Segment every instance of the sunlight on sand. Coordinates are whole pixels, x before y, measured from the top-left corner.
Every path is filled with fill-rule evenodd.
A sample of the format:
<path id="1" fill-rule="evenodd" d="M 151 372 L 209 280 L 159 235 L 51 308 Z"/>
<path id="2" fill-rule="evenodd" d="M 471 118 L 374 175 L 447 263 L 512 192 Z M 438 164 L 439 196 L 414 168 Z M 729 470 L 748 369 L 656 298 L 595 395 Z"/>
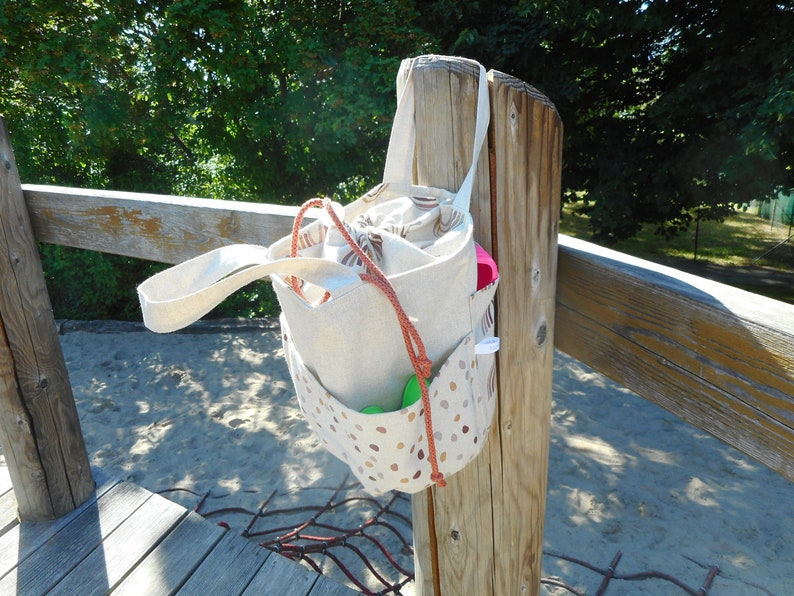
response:
<path id="1" fill-rule="evenodd" d="M 606 466 L 616 467 L 620 468 L 626 465 L 627 460 L 626 456 L 604 441 L 597 437 L 572 436 L 563 438 L 569 448 L 588 454 L 593 460 Z"/>
<path id="2" fill-rule="evenodd" d="M 707 507 L 720 507 L 720 503 L 715 498 L 717 490 L 713 488 L 697 477 L 693 477 L 686 487 L 686 496 L 693 502 L 699 505 Z"/>

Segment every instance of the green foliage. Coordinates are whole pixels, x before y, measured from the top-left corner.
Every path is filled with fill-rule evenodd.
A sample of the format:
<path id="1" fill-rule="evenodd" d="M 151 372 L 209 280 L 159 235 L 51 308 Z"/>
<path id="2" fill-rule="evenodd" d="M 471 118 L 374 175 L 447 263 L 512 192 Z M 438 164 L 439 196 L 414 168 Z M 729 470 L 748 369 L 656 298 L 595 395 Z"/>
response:
<path id="1" fill-rule="evenodd" d="M 420 3 L 413 0 L 158 0 L 6 0 L 0 3 L 0 109 L 9 125 L 23 181 L 209 197 L 296 205 L 309 196 L 330 195 L 349 201 L 380 178 L 394 106 L 394 79 L 402 57 L 433 52 L 468 56 L 533 84 L 554 101 L 565 124 L 563 185 L 566 200 L 581 199 L 595 237 L 611 244 L 649 225 L 665 236 L 676 236 L 696 220 L 723 220 L 737 205 L 794 187 L 794 46 L 790 42 L 794 13 L 793 3 L 764 0 L 748 4 L 693 0 L 436 0 Z M 123 259 L 48 248 L 44 253 L 45 266 L 55 285 L 57 316 L 137 317 L 135 302 L 126 306 L 116 269 L 144 274 L 148 266 Z M 273 298 L 254 286 L 223 307 L 226 314 L 271 312 Z M 84 294 L 78 288 L 104 288 L 105 297 Z"/>
<path id="2" fill-rule="evenodd" d="M 40 245 L 41 256 L 50 297 L 56 311 L 56 317 L 64 319 L 119 319 L 124 320 L 139 319 L 136 291 L 136 285 L 160 269 L 161 265 L 140 260 L 54 245 Z"/>
<path id="3" fill-rule="evenodd" d="M 231 295 L 208 314 L 209 318 L 243 317 L 248 318 L 275 317 L 280 313 L 280 307 L 275 293 L 269 281 L 260 280 L 251 284 L 245 288 Z"/>
<path id="4" fill-rule="evenodd" d="M 335 194 L 347 199 L 380 178 L 395 101 L 393 83 L 400 60 L 407 55 L 433 50 L 430 37 L 417 23 L 417 14 L 411 2 L 370 0 L 356 2 L 249 0 L 78 0 L 66 3 L 56 0 L 9 1 L 0 3 L 0 110 L 7 118 L 23 182 L 201 196 L 211 198 L 297 204 L 310 196 Z M 135 317 L 134 281 L 116 270 L 143 272 L 148 266 L 124 259 L 48 247 L 43 253 L 44 265 L 52 282 L 56 317 Z M 273 313 L 273 294 L 253 286 L 222 306 L 219 313 Z"/>
<path id="5" fill-rule="evenodd" d="M 721 220 L 743 202 L 773 198 L 779 189 L 794 187 L 792 117 L 794 107 L 793 48 L 789 35 L 794 28 L 794 6 L 789 2 L 719 3 L 706 0 L 628 0 L 618 3 L 605 0 L 543 0 L 484 3 L 448 0 L 434 4 L 446 10 L 426 11 L 434 30 L 441 34 L 444 48 L 471 56 L 533 84 L 554 100 L 565 124 L 563 183 L 566 199 L 572 201 L 584 195 L 583 212 L 589 215 L 595 237 L 609 243 L 633 235 L 647 222 L 668 237 L 685 230 L 695 218 Z"/>

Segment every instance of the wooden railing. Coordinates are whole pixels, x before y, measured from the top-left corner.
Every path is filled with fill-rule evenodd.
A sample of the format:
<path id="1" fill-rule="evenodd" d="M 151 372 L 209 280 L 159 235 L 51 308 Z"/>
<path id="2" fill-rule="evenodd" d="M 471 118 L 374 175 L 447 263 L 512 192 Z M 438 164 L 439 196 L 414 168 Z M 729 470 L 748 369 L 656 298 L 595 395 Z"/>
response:
<path id="1" fill-rule="evenodd" d="M 747 454 L 790 480 L 794 480 L 794 306 L 563 235 L 559 239 L 555 347 Z M 223 244 L 248 242 L 266 245 L 288 233 L 298 208 L 175 197 L 26 185 L 24 191 L 36 236 L 40 241 L 171 263 L 175 263 Z"/>
<path id="2" fill-rule="evenodd" d="M 559 264 L 555 346 L 699 428 L 705 430 L 786 477 L 794 481 L 794 306 L 573 239 L 561 236 Z"/>
<path id="3" fill-rule="evenodd" d="M 794 307 L 562 236 L 557 240 L 561 125 L 552 104 L 530 87 L 503 74 L 490 72 L 492 120 L 489 150 L 478 165 L 478 184 L 472 206 L 479 242 L 495 253 L 504 277 L 498 293 L 499 334 L 505 339 L 499 358 L 499 407 L 484 455 L 451 480 L 449 488 L 416 496 L 414 510 L 418 592 L 423 593 L 512 593 L 519 590 L 538 592 L 548 452 L 552 338 L 556 347 L 794 480 Z M 240 242 L 268 245 L 289 232 L 297 208 L 190 198 L 26 185 L 0 174 L 0 195 L 19 193 L 35 240 L 174 264 L 218 246 Z M 470 112 L 475 89 L 472 70 L 456 61 L 429 61 L 417 88 L 426 122 L 417 139 L 417 182 L 456 188 L 462 164 L 466 165 L 470 131 L 449 111 L 450 92 Z M 24 420 L 24 403 L 0 399 L 0 429 L 14 446 L 25 443 L 19 457 L 35 460 L 35 445 L 15 419 Z M 10 317 L 29 317 L 22 327 L 36 328 L 37 315 L 22 312 L 31 290 L 24 282 Z M 53 388 L 39 371 L 28 383 L 35 392 L 21 400 L 45 405 L 38 395 Z M 54 419 L 65 412 L 73 419 L 68 393 L 56 400 L 56 410 L 35 414 Z M 20 379 L 0 374 L 1 390 L 10 392 Z M 22 354 L 41 349 L 35 333 Z M 11 370 L 3 358 L 11 357 L 0 349 L 0 372 Z M 445 142 L 438 131 L 455 130 Z M 0 153 L 11 158 L 10 146 L 2 145 Z M 5 228 L 14 230 L 16 215 Z M 440 172 L 449 180 L 432 178 Z"/>

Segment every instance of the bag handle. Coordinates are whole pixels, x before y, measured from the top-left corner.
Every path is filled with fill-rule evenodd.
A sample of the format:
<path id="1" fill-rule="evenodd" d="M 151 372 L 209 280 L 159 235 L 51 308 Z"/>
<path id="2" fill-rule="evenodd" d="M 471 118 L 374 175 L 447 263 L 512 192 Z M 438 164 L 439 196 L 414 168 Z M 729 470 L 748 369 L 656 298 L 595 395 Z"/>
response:
<path id="1" fill-rule="evenodd" d="M 154 332 L 164 333 L 180 329 L 199 319 L 232 293 L 250 283 L 269 275 L 278 274 L 299 277 L 325 289 L 332 294 L 341 292 L 363 283 L 356 272 L 340 263 L 318 258 L 301 257 L 270 260 L 268 248 L 247 244 L 236 244 L 222 247 L 195 257 L 161 272 L 151 277 L 137 287 L 145 326 Z"/>
<path id="2" fill-rule="evenodd" d="M 384 182 L 411 186 L 412 182 L 413 159 L 416 147 L 415 100 L 413 74 L 415 59 L 411 59 L 409 63 L 407 79 L 399 98 L 391 133 L 384 171 Z M 470 167 L 453 201 L 454 206 L 464 211 L 469 211 L 474 178 L 480 153 L 486 138 L 490 117 L 490 110 L 487 75 L 484 67 L 478 63 L 479 75 L 475 132 Z"/>

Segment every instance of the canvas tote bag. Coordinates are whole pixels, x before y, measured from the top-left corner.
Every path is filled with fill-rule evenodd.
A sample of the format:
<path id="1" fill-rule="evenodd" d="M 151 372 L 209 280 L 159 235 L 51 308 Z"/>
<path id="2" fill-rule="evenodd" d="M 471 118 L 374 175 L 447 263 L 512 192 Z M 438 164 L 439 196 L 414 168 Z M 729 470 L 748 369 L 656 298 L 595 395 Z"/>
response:
<path id="1" fill-rule="evenodd" d="M 138 288 L 145 324 L 157 333 L 180 329 L 207 313 L 230 293 L 259 278 L 269 275 L 280 302 L 285 356 L 302 412 L 327 449 L 348 464 L 365 488 L 375 495 L 393 489 L 415 493 L 461 469 L 479 453 L 489 432 L 495 404 L 495 351 L 493 299 L 499 279 L 495 276 L 478 289 L 478 263 L 469 206 L 477 160 L 487 132 L 489 109 L 485 69 L 478 65 L 480 73 L 475 137 L 470 168 L 458 192 L 411 184 L 415 146 L 413 60 L 405 60 L 408 77 L 398 102 L 384 173 L 384 182 L 344 208 L 326 199 L 307 202 L 296 217 L 293 233 L 270 246 L 232 245 L 206 253 L 149 278 Z M 306 226 L 300 225 L 309 209 L 318 207 L 327 215 Z M 410 383 L 422 398 L 402 408 Z"/>

